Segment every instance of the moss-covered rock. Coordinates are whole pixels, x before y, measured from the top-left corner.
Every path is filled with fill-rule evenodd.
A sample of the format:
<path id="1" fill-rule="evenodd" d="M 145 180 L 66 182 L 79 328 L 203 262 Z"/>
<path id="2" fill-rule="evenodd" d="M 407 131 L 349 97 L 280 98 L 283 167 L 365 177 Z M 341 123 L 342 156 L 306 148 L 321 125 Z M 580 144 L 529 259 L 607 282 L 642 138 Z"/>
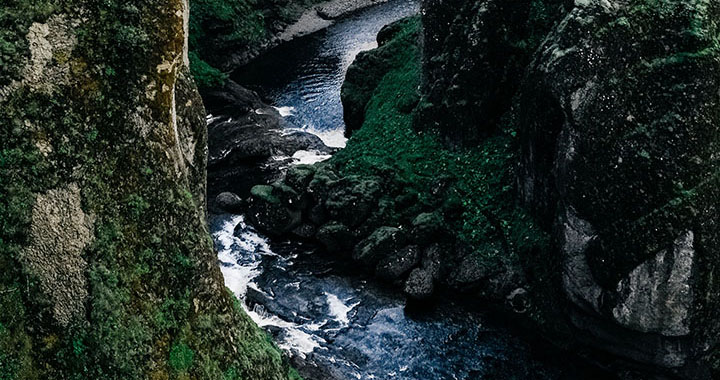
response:
<path id="1" fill-rule="evenodd" d="M 365 239 L 358 243 L 353 252 L 353 259 L 366 265 L 373 267 L 383 258 L 393 255 L 403 247 L 406 242 L 406 237 L 403 231 L 394 227 L 380 227 Z"/>
<path id="2" fill-rule="evenodd" d="M 0 31 L 0 114 L 0 268 L 0 379 L 107 379 L 230 378 L 289 379 L 289 369 L 281 354 L 225 290 L 206 225 L 205 204 L 205 177 L 207 158 L 205 111 L 189 72 L 185 27 L 190 6 L 182 0 L 144 1 L 12 1 L 3 3 L 0 15 L 4 25 L 13 25 Z"/>

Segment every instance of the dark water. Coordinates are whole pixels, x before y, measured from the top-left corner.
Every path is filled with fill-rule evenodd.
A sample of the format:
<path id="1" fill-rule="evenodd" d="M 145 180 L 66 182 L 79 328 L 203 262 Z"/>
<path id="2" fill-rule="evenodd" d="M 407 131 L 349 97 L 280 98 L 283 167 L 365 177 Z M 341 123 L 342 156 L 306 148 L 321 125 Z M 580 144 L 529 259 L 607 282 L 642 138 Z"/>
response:
<path id="1" fill-rule="evenodd" d="M 574 361 L 536 344 L 529 344 L 526 334 L 519 333 L 482 313 L 482 305 L 469 300 L 458 303 L 443 301 L 424 312 L 409 312 L 405 306 L 405 299 L 396 291 L 382 287 L 373 280 L 347 270 L 347 260 L 321 256 L 311 246 L 269 241 L 244 224 L 244 216 L 211 215 L 210 223 L 226 285 L 242 300 L 249 315 L 271 334 L 280 347 L 286 351 L 307 380 L 358 379 L 444 380 L 452 379 L 586 379 L 595 377 L 592 370 L 580 369 Z M 393 0 L 388 3 L 361 12 L 323 31 L 281 46 L 233 75 L 235 80 L 258 91 L 277 107 L 293 114 L 287 117 L 295 124 L 321 136 L 329 145 L 344 146 L 340 89 L 347 67 L 359 51 L 375 47 L 375 35 L 384 25 L 417 12 L 418 0 Z"/>
<path id="2" fill-rule="evenodd" d="M 344 126 L 340 96 L 341 87 L 348 67 L 360 51 L 376 48 L 376 36 L 382 27 L 397 20 L 417 13 L 419 9 L 419 0 L 392 0 L 387 3 L 370 8 L 340 21 L 327 29 L 280 46 L 235 72 L 232 77 L 236 82 L 256 90 L 273 105 L 292 114 L 287 117 L 295 125 L 318 135 L 330 146 L 344 146 L 345 140 L 343 136 Z"/>
<path id="3" fill-rule="evenodd" d="M 526 336 L 485 315 L 481 310 L 482 306 L 465 299 L 462 304 L 439 300 L 433 308 L 415 312 L 406 310 L 406 300 L 395 291 L 378 285 L 373 279 L 353 273 L 347 266 L 348 261 L 319 254 L 311 246 L 285 242 L 273 242 L 263 237 L 244 223 L 244 216 L 211 215 L 210 224 L 226 284 L 243 302 L 249 315 L 271 334 L 280 347 L 286 351 L 307 380 L 351 379 L 400 379 L 404 380 L 487 379 L 580 379 L 603 378 L 589 369 L 576 364 L 547 347 L 529 344 Z"/>

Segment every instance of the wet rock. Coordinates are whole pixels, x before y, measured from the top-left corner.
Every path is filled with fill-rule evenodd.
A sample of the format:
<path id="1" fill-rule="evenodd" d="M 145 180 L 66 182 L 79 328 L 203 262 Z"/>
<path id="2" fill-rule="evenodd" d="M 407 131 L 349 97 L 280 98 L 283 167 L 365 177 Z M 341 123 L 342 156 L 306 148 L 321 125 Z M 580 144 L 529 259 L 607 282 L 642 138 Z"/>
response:
<path id="1" fill-rule="evenodd" d="M 286 184 L 294 190 L 300 193 L 307 191 L 307 189 L 315 174 L 316 170 L 315 166 L 309 165 L 298 165 L 288 169 L 284 181 L 285 185 Z"/>
<path id="2" fill-rule="evenodd" d="M 476 253 L 470 252 L 460 262 L 455 270 L 453 270 L 448 279 L 450 285 L 458 289 L 464 289 L 477 286 L 480 281 L 487 278 L 490 274 L 489 270 L 482 262 L 481 258 Z"/>
<path id="3" fill-rule="evenodd" d="M 298 226 L 301 221 L 301 212 L 297 210 L 292 210 L 289 205 L 281 200 L 279 192 L 272 186 L 261 185 L 253 187 L 251 191 L 252 195 L 247 216 L 250 223 L 261 231 L 272 236 L 281 236 L 289 232 Z"/>
<path id="4" fill-rule="evenodd" d="M 407 296 L 414 300 L 425 300 L 431 297 L 434 291 L 434 282 L 432 274 L 426 270 L 419 268 L 415 268 L 410 274 L 405 283 L 404 291 Z"/>
<path id="5" fill-rule="evenodd" d="M 202 92 L 203 101 L 207 108 L 218 115 L 226 115 L 230 117 L 234 117 L 246 114 L 255 110 L 266 107 L 257 93 L 242 86 L 231 80 L 227 80 L 223 87 L 204 90 Z"/>
<path id="6" fill-rule="evenodd" d="M 330 253 L 351 254 L 356 239 L 347 226 L 336 222 L 331 222 L 321 227 L 320 227 L 316 235 L 316 238 L 325 249 Z"/>
<path id="7" fill-rule="evenodd" d="M 244 212 L 246 205 L 245 201 L 236 194 L 229 192 L 225 192 L 218 195 L 215 199 L 215 203 L 216 207 L 225 212 L 236 214 L 240 214 Z"/>
<path id="8" fill-rule="evenodd" d="M 208 130 L 208 178 L 209 188 L 216 192 L 231 191 L 244 197 L 256 183 L 270 183 L 281 178 L 286 168 L 292 164 L 292 156 L 298 151 L 316 151 L 322 154 L 331 154 L 336 150 L 326 146 L 318 136 L 298 130 L 292 130 L 292 126 L 273 107 L 258 101 L 257 95 L 234 84 L 229 84 L 231 92 L 223 96 L 216 94 L 212 101 L 220 108 L 209 110 L 217 116 L 209 121 Z M 235 100 L 241 104 L 236 108 L 226 104 Z"/>
<path id="9" fill-rule="evenodd" d="M 316 226 L 312 224 L 304 223 L 292 230 L 291 233 L 293 236 L 302 240 L 309 240 L 313 238 L 318 230 Z"/>
<path id="10" fill-rule="evenodd" d="M 376 268 L 376 275 L 382 279 L 392 281 L 400 278 L 407 273 L 413 268 L 419 264 L 421 255 L 420 247 L 413 245 L 404 248 L 384 259 L 380 260 Z"/>
<path id="11" fill-rule="evenodd" d="M 422 268 L 432 277 L 434 281 L 440 281 L 444 276 L 446 271 L 444 267 L 443 263 L 449 259 L 450 252 L 452 252 L 452 246 L 446 244 L 442 245 L 437 243 L 428 247 L 423 251 Z"/>
<path id="12" fill-rule="evenodd" d="M 353 259 L 370 266 L 375 266 L 379 260 L 393 253 L 397 252 L 400 248 L 404 246 L 406 239 L 404 232 L 398 228 L 392 227 L 380 227 L 372 233 L 369 237 L 358 243 L 353 252 Z"/>

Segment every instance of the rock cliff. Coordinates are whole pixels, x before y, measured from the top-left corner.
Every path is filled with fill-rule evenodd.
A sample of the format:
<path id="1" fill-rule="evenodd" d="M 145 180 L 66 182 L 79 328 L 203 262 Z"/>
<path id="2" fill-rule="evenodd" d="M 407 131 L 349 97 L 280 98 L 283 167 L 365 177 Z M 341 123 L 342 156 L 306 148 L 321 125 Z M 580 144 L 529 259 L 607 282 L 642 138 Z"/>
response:
<path id="1" fill-rule="evenodd" d="M 0 32 L 0 186 L 0 349 L 0 379 L 93 378 L 140 379 L 196 378 L 209 379 L 251 378 L 284 379 L 292 376 L 280 353 L 261 330 L 252 323 L 225 288 L 205 222 L 205 178 L 207 159 L 207 137 L 204 107 L 188 71 L 187 33 L 189 5 L 183 0 L 120 2 L 11 0 L 0 9 L 0 20 L 9 27 Z"/>
<path id="2" fill-rule="evenodd" d="M 628 378 L 648 377 L 713 378 L 720 376 L 718 338 L 720 290 L 715 277 L 720 239 L 720 195 L 718 65 L 720 58 L 719 4 L 707 1 L 563 1 L 427 0 L 423 5 L 421 39 L 418 43 L 416 22 L 407 21 L 386 28 L 379 37 L 380 49 L 358 56 L 342 92 L 352 136 L 346 148 L 325 164 L 291 170 L 283 182 L 255 189 L 250 203 L 256 224 L 269 232 L 315 240 L 333 254 L 343 255 L 399 286 L 412 298 L 424 299 L 443 289 L 460 290 L 503 305 L 562 346 L 580 353 Z"/>

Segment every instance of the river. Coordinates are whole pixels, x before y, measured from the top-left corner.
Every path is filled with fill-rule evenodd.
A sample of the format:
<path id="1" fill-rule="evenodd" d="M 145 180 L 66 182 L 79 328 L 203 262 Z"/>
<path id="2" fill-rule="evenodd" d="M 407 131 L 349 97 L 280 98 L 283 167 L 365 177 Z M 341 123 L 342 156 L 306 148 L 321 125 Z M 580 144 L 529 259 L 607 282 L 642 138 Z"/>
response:
<path id="1" fill-rule="evenodd" d="M 342 259 L 321 255 L 311 245 L 268 240 L 246 224 L 242 215 L 210 215 L 209 221 L 226 285 L 242 300 L 248 314 L 269 333 L 307 380 L 350 379 L 415 379 L 428 380 L 498 378 L 538 379 L 591 378 L 585 371 L 543 344 L 531 343 L 526 335 L 503 322 L 490 318 L 477 301 L 465 299 L 461 301 L 440 300 L 430 307 L 415 311 L 406 308 L 406 300 L 399 292 L 376 283 L 372 278 L 356 273 Z M 345 143 L 340 90 L 346 70 L 358 52 L 376 47 L 375 37 L 383 25 L 418 12 L 418 2 L 414 0 L 393 0 L 343 19 L 328 29 L 282 45 L 232 75 L 234 80 L 257 91 L 299 128 L 317 134 L 330 146 L 342 147 Z"/>

